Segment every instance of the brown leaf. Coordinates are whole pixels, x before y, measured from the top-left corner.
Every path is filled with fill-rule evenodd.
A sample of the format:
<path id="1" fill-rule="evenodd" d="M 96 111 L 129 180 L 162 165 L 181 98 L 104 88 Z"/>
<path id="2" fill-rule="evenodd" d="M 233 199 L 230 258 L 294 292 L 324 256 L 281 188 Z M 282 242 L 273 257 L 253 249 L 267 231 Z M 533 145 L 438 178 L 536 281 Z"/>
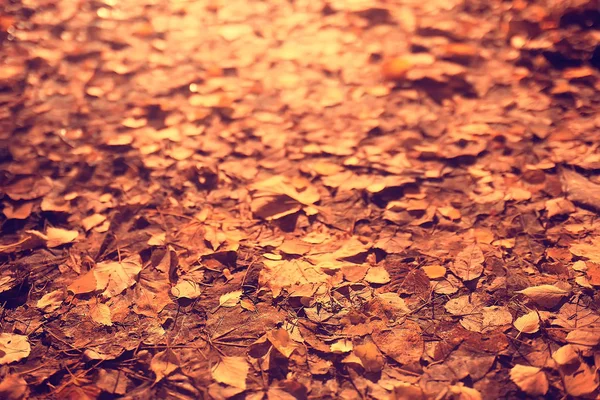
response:
<path id="1" fill-rule="evenodd" d="M 578 369 L 569 374 L 563 375 L 563 379 L 566 391 L 572 396 L 577 397 L 584 396 L 594 392 L 598 387 L 599 385 L 597 372 L 591 368 L 585 363 L 581 363 Z"/>
<path id="2" fill-rule="evenodd" d="M 570 293 L 553 285 L 548 285 L 547 284 L 527 288 L 517 292 L 523 294 L 529 298 L 542 307 L 551 308 L 555 306 L 563 300 L 563 299 Z"/>
<path id="3" fill-rule="evenodd" d="M 450 268 L 452 272 L 464 281 L 469 281 L 480 277 L 483 272 L 483 263 L 485 260 L 482 250 L 477 244 L 472 244 L 465 247 L 456 257 Z"/>
<path id="4" fill-rule="evenodd" d="M 561 176 L 563 185 L 567 198 L 572 201 L 595 209 L 600 211 L 600 185 L 593 183 L 583 176 L 569 169 L 563 169 Z"/>
<path id="5" fill-rule="evenodd" d="M 27 399 L 29 395 L 29 390 L 27 382 L 20 376 L 16 374 L 7 374 L 4 378 L 0 384 L 0 398 L 7 400 L 16 400 Z"/>
<path id="6" fill-rule="evenodd" d="M 410 364 L 417 363 L 423 354 L 424 348 L 424 344 L 419 325 L 411 321 L 406 320 L 402 325 L 396 326 L 391 329 L 386 329 L 376 328 L 371 335 L 375 343 L 383 353 L 390 357 L 400 364 Z"/>

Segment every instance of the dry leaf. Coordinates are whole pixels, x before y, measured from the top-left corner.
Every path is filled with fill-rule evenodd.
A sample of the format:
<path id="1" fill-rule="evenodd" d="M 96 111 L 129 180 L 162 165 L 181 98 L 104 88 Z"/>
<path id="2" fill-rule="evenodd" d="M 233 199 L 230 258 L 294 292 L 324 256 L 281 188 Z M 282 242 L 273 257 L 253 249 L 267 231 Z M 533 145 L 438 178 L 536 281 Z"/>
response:
<path id="1" fill-rule="evenodd" d="M 27 336 L 8 333 L 0 333 L 0 365 L 3 365 L 18 361 L 29 356 L 31 349 L 31 347 L 27 339 Z"/>
<path id="2" fill-rule="evenodd" d="M 391 279 L 389 274 L 384 267 L 371 267 L 365 276 L 364 280 L 370 283 L 379 284 L 384 284 L 390 282 Z"/>
<path id="3" fill-rule="evenodd" d="M 458 395 L 458 400 L 482 400 L 483 398 L 481 394 L 478 390 L 464 386 L 464 383 L 460 382 L 456 385 L 449 386 L 449 391 L 454 394 Z"/>
<path id="4" fill-rule="evenodd" d="M 136 280 L 141 270 L 141 260 L 139 256 L 132 256 L 120 261 L 111 261 L 98 263 L 93 270 L 94 275 L 97 283 L 96 290 L 103 291 L 102 295 L 106 298 L 110 298 L 119 294 L 136 283 Z"/>
<path id="5" fill-rule="evenodd" d="M 241 296 L 242 294 L 242 290 L 237 290 L 239 291 L 234 291 L 221 295 L 219 301 L 219 305 L 223 307 L 233 307 L 237 305 L 240 301 Z"/>
<path id="6" fill-rule="evenodd" d="M 552 355 L 552 357 L 556 363 L 560 366 L 574 364 L 580 361 L 579 355 L 575 346 L 570 344 L 568 344 L 561 347 L 555 351 Z"/>
<path id="7" fill-rule="evenodd" d="M 531 366 L 519 365 L 515 365 L 510 371 L 510 378 L 519 388 L 528 394 L 535 396 L 542 396 L 546 394 L 549 388 L 549 384 L 545 373 L 539 368 Z"/>
<path id="8" fill-rule="evenodd" d="M 593 183 L 583 176 L 573 171 L 566 169 L 564 169 L 561 176 L 565 192 L 568 199 L 576 203 L 579 203 L 600 211 L 600 185 Z"/>
<path id="9" fill-rule="evenodd" d="M 424 348 L 424 344 L 419 325 L 411 321 L 406 320 L 402 325 L 396 326 L 391 329 L 374 329 L 372 336 L 373 340 L 379 349 L 400 364 L 408 364 L 417 363 L 423 354 Z"/>
<path id="10" fill-rule="evenodd" d="M 438 265 L 431 265 L 429 266 L 424 266 L 422 269 L 425 274 L 431 279 L 438 279 L 444 277 L 446 273 L 446 268 L 442 266 Z"/>
<path id="11" fill-rule="evenodd" d="M 567 334 L 566 339 L 567 342 L 573 344 L 593 347 L 600 344 L 600 327 L 588 327 L 586 328 L 579 328 L 571 331 Z"/>
<path id="12" fill-rule="evenodd" d="M 564 198 L 557 198 L 546 201 L 545 206 L 547 213 L 548 219 L 558 215 L 570 214 L 576 211 L 576 209 L 572 202 Z"/>
<path id="13" fill-rule="evenodd" d="M 48 293 L 45 295 L 36 303 L 36 307 L 41 310 L 45 313 L 50 313 L 56 310 L 60 307 L 62 303 L 65 298 L 65 293 L 63 289 L 59 289 Z"/>
<path id="14" fill-rule="evenodd" d="M 361 361 L 361 365 L 364 367 L 367 372 L 376 372 L 381 371 L 385 363 L 384 358 L 375 344 L 370 342 L 365 343 L 354 347 L 353 354 Z"/>
<path id="15" fill-rule="evenodd" d="M 0 398 L 7 400 L 18 400 L 25 399 L 29 398 L 29 390 L 27 382 L 19 375 L 15 374 L 7 374 L 4 378 L 0 384 Z"/>
<path id="16" fill-rule="evenodd" d="M 539 315 L 536 311 L 532 311 L 518 318 L 514 321 L 514 325 L 516 329 L 520 332 L 529 334 L 534 333 L 539 331 L 540 323 Z"/>
<path id="17" fill-rule="evenodd" d="M 111 313 L 110 309 L 107 304 L 97 302 L 92 300 L 89 305 L 89 310 L 91 318 L 96 322 L 103 325 L 108 326 L 112 326 Z"/>
<path id="18" fill-rule="evenodd" d="M 180 366 L 180 362 L 178 357 L 170 348 L 165 350 L 157 353 L 152 359 L 150 363 L 150 368 L 156 374 L 155 382 L 159 382 L 161 380 L 165 377 L 173 373 Z"/>
<path id="19" fill-rule="evenodd" d="M 170 290 L 174 297 L 180 298 L 195 299 L 199 297 L 202 293 L 199 285 L 191 280 L 182 279 Z"/>
<path id="20" fill-rule="evenodd" d="M 246 357 L 222 357 L 219 362 L 215 365 L 211 371 L 211 375 L 217 382 L 226 384 L 241 389 L 246 389 L 246 380 L 249 369 L 249 365 L 245 358 Z"/>
<path id="21" fill-rule="evenodd" d="M 79 277 L 68 286 L 68 290 L 76 295 L 81 294 L 89 293 L 95 291 L 98 285 L 93 270 L 92 270 Z"/>
<path id="22" fill-rule="evenodd" d="M 570 293 L 553 285 L 548 285 L 546 284 L 527 288 L 517 292 L 523 294 L 532 300 L 539 305 L 546 308 L 551 308 L 555 306 L 561 302 L 561 301 Z"/>
<path id="23" fill-rule="evenodd" d="M 94 214 L 92 215 L 87 217 L 82 220 L 82 225 L 86 231 L 88 231 L 106 221 L 106 217 L 100 214 Z"/>
<path id="24" fill-rule="evenodd" d="M 483 272 L 483 263 L 485 260 L 482 250 L 477 244 L 472 244 L 465 247 L 456 257 L 450 268 L 453 273 L 464 281 L 469 281 L 480 277 Z"/>
<path id="25" fill-rule="evenodd" d="M 578 397 L 587 395 L 593 393 L 599 386 L 597 370 L 591 368 L 585 363 L 581 363 L 578 369 L 572 373 L 563 375 L 563 380 L 567 393 L 577 398 Z"/>
<path id="26" fill-rule="evenodd" d="M 52 248 L 56 247 L 73 242 L 77 238 L 79 234 L 77 231 L 72 231 L 59 228 L 48 227 L 46 233 L 46 234 L 33 230 L 26 231 L 40 238 L 45 241 L 47 247 Z"/>

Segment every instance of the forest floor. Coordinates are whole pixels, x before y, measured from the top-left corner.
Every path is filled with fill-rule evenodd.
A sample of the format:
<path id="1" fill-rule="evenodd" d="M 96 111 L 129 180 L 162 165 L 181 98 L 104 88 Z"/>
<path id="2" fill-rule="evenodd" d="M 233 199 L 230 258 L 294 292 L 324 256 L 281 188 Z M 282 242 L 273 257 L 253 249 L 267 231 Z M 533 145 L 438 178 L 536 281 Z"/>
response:
<path id="1" fill-rule="evenodd" d="M 429 0 L 134 0 L 6 0 L 0 18 L 0 398 L 7 399 L 396 399 L 598 398 L 600 358 L 600 174 L 600 7 L 595 0 Z"/>

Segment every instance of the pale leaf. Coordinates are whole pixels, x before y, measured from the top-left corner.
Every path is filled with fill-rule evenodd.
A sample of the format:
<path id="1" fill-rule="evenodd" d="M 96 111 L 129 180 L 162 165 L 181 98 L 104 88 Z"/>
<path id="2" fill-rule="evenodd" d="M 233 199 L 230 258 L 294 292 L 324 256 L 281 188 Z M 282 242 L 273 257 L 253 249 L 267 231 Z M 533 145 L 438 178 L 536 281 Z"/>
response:
<path id="1" fill-rule="evenodd" d="M 58 309 L 62 303 L 65 298 L 65 293 L 63 289 L 59 289 L 46 294 L 36 303 L 36 307 L 45 313 L 50 313 Z"/>
<path id="2" fill-rule="evenodd" d="M 215 366 L 211 371 L 212 377 L 218 382 L 242 389 L 246 389 L 246 379 L 249 369 L 249 365 L 244 357 L 222 357 L 220 361 Z"/>
<path id="3" fill-rule="evenodd" d="M 532 311 L 518 318 L 514 321 L 514 325 L 516 329 L 520 332 L 529 334 L 534 333 L 539 331 L 540 321 L 538 313 L 534 311 Z"/>
<path id="4" fill-rule="evenodd" d="M 220 306 L 225 307 L 233 307 L 237 305 L 239 303 L 242 292 L 241 290 L 237 290 L 239 291 L 234 291 L 221 295 L 219 301 Z"/>
<path id="5" fill-rule="evenodd" d="M 389 274 L 384 267 L 371 267 L 364 278 L 366 282 L 377 284 L 384 284 L 390 282 L 391 279 Z"/>
<path id="6" fill-rule="evenodd" d="M 180 298 L 194 299 L 198 298 L 201 294 L 200 286 L 196 283 L 190 280 L 181 279 L 173 288 L 172 286 L 171 292 L 175 297 Z"/>
<path id="7" fill-rule="evenodd" d="M 8 333 L 0 333 L 0 365 L 8 364 L 25 358 L 29 356 L 31 350 L 31 346 L 27 340 L 27 336 Z"/>
<path id="8" fill-rule="evenodd" d="M 539 368 L 531 366 L 521 365 L 515 365 L 510 371 L 510 378 L 520 389 L 528 394 L 535 396 L 542 395 L 542 396 L 546 394 L 549 388 L 549 384 L 545 373 Z"/>

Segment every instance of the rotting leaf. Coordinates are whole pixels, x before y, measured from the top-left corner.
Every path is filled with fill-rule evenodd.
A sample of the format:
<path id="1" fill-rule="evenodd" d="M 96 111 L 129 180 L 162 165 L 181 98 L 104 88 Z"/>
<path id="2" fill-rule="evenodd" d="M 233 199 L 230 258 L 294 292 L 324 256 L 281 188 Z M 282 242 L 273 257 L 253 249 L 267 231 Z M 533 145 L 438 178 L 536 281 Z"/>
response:
<path id="1" fill-rule="evenodd" d="M 156 353 L 152 359 L 150 363 L 150 369 L 154 372 L 156 377 L 154 382 L 158 382 L 164 378 L 168 376 L 178 369 L 180 365 L 180 361 L 178 356 L 170 349 L 166 349 L 166 350 Z"/>

